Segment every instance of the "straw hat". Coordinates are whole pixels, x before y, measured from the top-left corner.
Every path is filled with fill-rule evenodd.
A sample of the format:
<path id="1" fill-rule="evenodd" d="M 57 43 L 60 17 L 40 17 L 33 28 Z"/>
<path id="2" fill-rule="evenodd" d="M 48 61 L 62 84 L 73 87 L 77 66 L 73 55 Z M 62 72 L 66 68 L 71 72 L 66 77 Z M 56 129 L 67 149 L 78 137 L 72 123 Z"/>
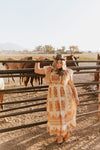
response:
<path id="1" fill-rule="evenodd" d="M 57 54 L 56 57 L 53 58 L 56 60 L 65 60 L 65 59 L 61 54 Z"/>

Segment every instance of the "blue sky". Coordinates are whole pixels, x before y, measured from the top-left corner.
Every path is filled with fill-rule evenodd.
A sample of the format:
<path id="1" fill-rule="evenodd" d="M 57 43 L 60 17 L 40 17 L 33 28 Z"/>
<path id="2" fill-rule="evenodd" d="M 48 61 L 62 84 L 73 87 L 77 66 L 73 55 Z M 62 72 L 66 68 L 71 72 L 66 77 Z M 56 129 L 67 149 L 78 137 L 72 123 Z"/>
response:
<path id="1" fill-rule="evenodd" d="M 44 46 L 45 45 L 51 45 L 56 48 L 60 48 L 64 45 L 68 50 L 69 46 L 74 45 L 79 47 L 79 50 L 83 50 L 86 51 L 90 50 L 94 52 L 100 52 L 100 0 L 0 0 L 0 43 L 7 43 L 5 42 L 15 43 L 20 45 L 24 48 L 34 49 L 36 46 L 40 45 Z"/>

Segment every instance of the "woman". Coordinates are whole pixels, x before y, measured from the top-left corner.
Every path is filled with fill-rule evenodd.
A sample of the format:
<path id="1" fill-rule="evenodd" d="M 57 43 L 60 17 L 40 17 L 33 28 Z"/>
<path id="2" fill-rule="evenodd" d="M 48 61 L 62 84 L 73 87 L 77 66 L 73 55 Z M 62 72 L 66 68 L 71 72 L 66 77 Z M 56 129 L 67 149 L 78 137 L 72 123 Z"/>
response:
<path id="1" fill-rule="evenodd" d="M 57 142 L 58 143 L 62 143 L 64 139 L 67 142 L 70 131 L 70 130 L 72 126 L 76 126 L 76 109 L 77 105 L 79 102 L 77 92 L 73 84 L 73 72 L 72 70 L 67 68 L 66 66 L 65 59 L 59 54 L 57 54 L 57 55 L 54 59 L 53 65 L 51 66 L 47 66 L 43 68 L 40 68 L 40 63 L 36 63 L 35 66 L 35 73 L 44 74 L 46 75 L 46 81 L 48 82 L 49 86 L 47 98 L 47 114 L 48 118 L 47 129 L 50 133 L 50 135 L 56 134 L 58 135 Z M 39 60 L 43 60 L 41 57 Z"/>

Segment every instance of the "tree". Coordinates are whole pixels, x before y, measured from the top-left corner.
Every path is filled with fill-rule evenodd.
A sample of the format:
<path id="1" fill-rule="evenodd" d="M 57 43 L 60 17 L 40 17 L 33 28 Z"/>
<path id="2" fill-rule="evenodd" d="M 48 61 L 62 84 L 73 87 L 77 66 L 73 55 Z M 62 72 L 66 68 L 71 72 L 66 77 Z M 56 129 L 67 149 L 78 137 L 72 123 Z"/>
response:
<path id="1" fill-rule="evenodd" d="M 63 47 L 60 49 L 62 49 L 62 53 L 66 52 L 65 51 L 65 46 L 61 46 Z"/>
<path id="2" fill-rule="evenodd" d="M 79 52 L 78 46 L 70 46 L 69 48 L 71 52 L 71 53 L 75 53 Z"/>
<path id="3" fill-rule="evenodd" d="M 42 46 L 40 45 L 36 47 L 34 51 L 33 49 L 33 52 L 40 53 L 44 53 L 44 50 Z"/>
<path id="4" fill-rule="evenodd" d="M 44 52 L 47 53 L 52 54 L 50 53 L 55 53 L 55 48 L 54 48 L 50 45 L 45 45 L 44 48 Z"/>
<path id="5" fill-rule="evenodd" d="M 62 49 L 58 48 L 60 49 L 57 48 L 57 53 L 62 53 Z"/>
<path id="6" fill-rule="evenodd" d="M 60 47 L 62 48 L 57 49 L 57 53 L 61 53 L 61 54 L 65 53 L 65 46 Z"/>
<path id="7" fill-rule="evenodd" d="M 88 52 L 88 53 L 92 53 L 90 49 Z"/>
<path id="8" fill-rule="evenodd" d="M 28 54 L 28 50 L 24 49 L 26 50 L 23 50 L 23 53 Z"/>

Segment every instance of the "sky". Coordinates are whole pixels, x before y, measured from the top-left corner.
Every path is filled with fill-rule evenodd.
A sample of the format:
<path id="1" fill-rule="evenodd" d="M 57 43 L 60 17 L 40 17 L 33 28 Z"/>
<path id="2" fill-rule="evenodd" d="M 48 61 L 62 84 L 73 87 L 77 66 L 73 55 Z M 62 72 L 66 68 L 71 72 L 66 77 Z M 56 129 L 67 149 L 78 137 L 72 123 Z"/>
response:
<path id="1" fill-rule="evenodd" d="M 68 50 L 71 45 L 78 46 L 78 47 L 80 51 L 87 51 L 91 50 L 93 52 L 100 52 L 100 0 L 0 0 L 0 43 L 14 43 L 19 45 L 24 48 L 26 48 L 32 50 L 36 47 L 40 45 L 42 46 L 46 45 L 50 45 L 56 48 L 60 48 L 64 45 Z"/>

